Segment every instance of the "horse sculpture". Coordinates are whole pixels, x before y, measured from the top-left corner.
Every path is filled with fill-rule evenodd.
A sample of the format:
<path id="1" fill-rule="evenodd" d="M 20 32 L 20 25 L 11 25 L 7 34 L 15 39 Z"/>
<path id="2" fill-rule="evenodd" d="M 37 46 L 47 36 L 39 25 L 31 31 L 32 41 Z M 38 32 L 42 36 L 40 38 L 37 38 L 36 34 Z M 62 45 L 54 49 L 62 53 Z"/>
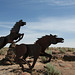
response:
<path id="1" fill-rule="evenodd" d="M 20 27 L 26 25 L 26 22 L 24 22 L 21 20 L 19 22 L 16 22 L 16 24 L 14 26 L 11 30 L 8 38 L 10 39 L 9 42 L 11 43 L 13 40 L 17 40 L 18 39 L 18 41 L 15 41 L 17 42 L 23 38 L 24 33 L 23 34 L 19 33 L 20 30 Z M 19 39 L 18 38 L 19 38 Z"/>
<path id="2" fill-rule="evenodd" d="M 34 66 L 36 62 L 38 57 L 40 56 L 44 56 L 49 57 L 49 60 L 46 62 L 50 62 L 50 61 L 52 57 L 52 55 L 45 53 L 46 48 L 50 45 L 52 44 L 63 43 L 63 40 L 65 39 L 61 38 L 57 38 L 57 36 L 55 35 L 50 35 L 52 34 L 44 36 L 43 37 L 38 39 L 34 44 L 24 44 L 16 45 L 15 49 L 14 47 L 15 51 L 14 49 L 16 56 L 15 61 L 21 66 L 23 71 L 24 71 L 24 68 L 22 64 L 19 60 L 22 55 L 23 57 L 22 58 L 23 62 L 25 59 L 26 64 L 27 63 L 30 69 L 32 69 Z M 34 60 L 32 66 L 27 62 L 26 62 L 26 58 L 29 56 L 33 56 Z"/>
<path id="3" fill-rule="evenodd" d="M 10 34 L 6 36 L 0 37 L 0 49 L 4 47 L 7 43 L 13 43 L 14 41 L 15 40 L 16 40 L 15 43 L 21 40 L 22 39 L 24 34 L 21 34 L 19 33 L 20 27 L 26 25 L 26 22 L 23 22 L 21 19 L 18 23 L 17 21 L 16 23 L 12 29 L 11 30 Z"/>

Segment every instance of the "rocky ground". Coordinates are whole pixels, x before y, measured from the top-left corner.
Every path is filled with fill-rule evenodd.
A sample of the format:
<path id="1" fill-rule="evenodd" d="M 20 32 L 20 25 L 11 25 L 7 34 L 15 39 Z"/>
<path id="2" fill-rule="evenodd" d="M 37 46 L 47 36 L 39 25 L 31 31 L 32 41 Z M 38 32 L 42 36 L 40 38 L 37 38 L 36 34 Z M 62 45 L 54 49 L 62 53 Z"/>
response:
<path id="1" fill-rule="evenodd" d="M 57 68 L 55 69 L 58 69 L 61 73 L 61 75 L 75 75 L 75 51 L 71 52 L 72 51 L 67 51 L 64 53 L 65 52 L 61 52 L 57 50 L 53 50 L 52 53 L 53 57 L 50 63 L 48 64 L 51 64 Z M 42 59 L 40 56 L 35 66 L 32 71 L 28 70 L 25 70 L 29 67 L 25 64 L 24 63 L 25 71 L 26 72 L 22 72 L 21 67 L 20 68 L 18 64 L 8 65 L 0 65 L 0 75 L 46 75 L 45 71 L 45 67 L 43 67 L 47 65 L 39 61 L 42 61 Z M 5 55 L 0 55 L 0 59 L 1 61 L 4 57 L 5 59 Z M 31 61 L 33 60 L 31 59 L 30 59 Z"/>

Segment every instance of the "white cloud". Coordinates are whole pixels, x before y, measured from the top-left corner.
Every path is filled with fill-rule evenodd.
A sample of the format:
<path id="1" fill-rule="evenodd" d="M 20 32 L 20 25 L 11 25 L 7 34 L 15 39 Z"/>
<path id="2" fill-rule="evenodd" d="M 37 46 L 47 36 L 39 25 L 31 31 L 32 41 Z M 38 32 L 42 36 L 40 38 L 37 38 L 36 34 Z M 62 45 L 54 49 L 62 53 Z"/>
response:
<path id="1" fill-rule="evenodd" d="M 66 6 L 71 5 L 75 5 L 75 0 L 40 0 L 40 2 L 44 2 L 49 4 L 50 5 L 55 5 Z"/>
<path id="2" fill-rule="evenodd" d="M 54 31 L 58 31 L 62 32 L 60 31 L 67 32 L 75 32 L 75 18 L 67 19 L 69 18 L 61 18 L 63 19 L 59 18 L 42 18 L 42 20 L 41 18 L 39 22 L 32 22 L 28 23 L 27 27 L 31 30 L 41 30 L 39 31 L 46 30 L 44 31 L 48 30 L 46 31 L 52 31 L 50 30 Z"/>
<path id="3" fill-rule="evenodd" d="M 0 22 L 0 36 L 5 36 L 9 34 L 11 29 L 13 26 L 11 25 L 14 25 L 14 22 Z"/>
<path id="4" fill-rule="evenodd" d="M 14 24 L 14 22 L 0 22 L 0 27 L 5 28 L 11 28 L 12 24 Z"/>
<path id="5" fill-rule="evenodd" d="M 40 4 L 42 3 L 43 5 L 43 3 L 49 5 L 53 5 L 64 6 L 68 6 L 75 5 L 75 0 L 29 0 L 27 1 L 21 0 L 18 1 L 19 2 L 18 5 L 23 5 L 21 6 L 25 5 L 23 6 L 28 5 L 37 4 L 41 3 Z M 15 2 L 17 3 L 17 1 Z"/>
<path id="6" fill-rule="evenodd" d="M 58 31 L 62 32 L 60 31 L 66 32 L 75 32 L 75 18 L 54 18 L 50 17 L 52 18 L 39 18 L 39 21 L 37 22 L 27 22 L 27 25 L 25 26 L 23 27 L 22 32 L 25 31 L 25 27 L 26 27 L 26 31 L 27 29 L 30 34 L 30 30 L 33 31 L 39 30 L 40 31 L 44 30 L 44 31 L 48 30 L 46 31 L 52 31 L 50 30 L 54 31 Z M 0 22 L 0 27 L 5 28 L 11 29 L 15 23 L 16 22 Z M 63 30 L 64 30 L 65 31 L 63 31 Z"/>
<path id="7" fill-rule="evenodd" d="M 72 38 L 67 37 L 67 38 L 64 36 L 74 36 L 74 34 L 73 33 L 75 33 L 75 18 L 40 18 L 38 22 L 27 22 L 27 25 L 22 28 L 21 27 L 21 32 L 24 32 L 25 36 L 24 37 L 20 42 L 21 44 L 21 42 L 31 44 L 29 43 L 34 43 L 37 39 L 38 38 L 39 38 L 45 35 L 53 33 L 51 34 L 55 34 L 59 36 L 57 37 L 61 37 L 65 39 L 65 42 L 62 44 L 60 43 L 56 45 L 52 45 L 50 46 L 55 46 L 60 47 L 58 46 L 63 47 L 63 46 L 66 47 L 75 47 L 74 44 L 75 46 L 75 41 L 74 43 L 75 40 Z M 67 35 L 70 33 L 71 34 L 72 33 L 73 35 Z"/>
<path id="8" fill-rule="evenodd" d="M 5 28 L 10 28 L 10 26 L 2 25 L 0 25 L 0 27 Z"/>
<path id="9" fill-rule="evenodd" d="M 65 42 L 62 44 L 60 43 L 56 45 L 52 45 L 50 46 L 55 46 L 60 47 L 58 46 L 62 47 L 75 47 L 74 44 L 75 46 L 75 39 L 74 41 L 75 29 L 75 18 L 69 18 L 71 17 L 67 18 L 55 18 L 57 17 L 53 18 L 55 17 L 51 18 L 45 18 L 47 17 L 43 18 L 39 18 L 39 21 L 37 22 L 27 22 L 27 26 L 26 24 L 24 27 L 21 27 L 20 31 L 21 29 L 20 33 L 24 33 L 26 35 L 24 37 L 19 43 L 31 44 L 35 42 L 37 39 L 38 38 L 39 38 L 45 35 L 52 34 L 50 33 L 58 35 L 58 37 L 60 37 L 64 38 Z M 69 37 L 66 38 L 65 36 L 71 36 L 72 37 L 73 36 L 73 38 L 69 38 Z M 9 26 L 11 24 L 10 22 Z M 7 29 L 9 27 L 8 25 Z M 2 34 L 1 32 L 0 36 Z M 71 35 L 69 35 L 70 32 Z M 12 25 L 14 25 L 13 23 Z"/>

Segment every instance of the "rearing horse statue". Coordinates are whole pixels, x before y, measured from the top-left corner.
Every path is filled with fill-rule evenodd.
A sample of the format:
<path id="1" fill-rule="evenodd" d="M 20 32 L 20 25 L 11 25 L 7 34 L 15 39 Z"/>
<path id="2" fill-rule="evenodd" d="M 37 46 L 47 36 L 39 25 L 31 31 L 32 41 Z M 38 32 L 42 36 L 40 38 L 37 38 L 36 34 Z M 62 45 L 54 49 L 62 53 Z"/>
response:
<path id="1" fill-rule="evenodd" d="M 10 34 L 6 36 L 0 37 L 0 49 L 4 47 L 7 43 L 11 43 L 15 42 L 15 43 L 21 40 L 22 39 L 24 34 L 19 33 L 20 29 L 20 27 L 26 25 L 26 22 L 23 22 L 21 19 L 18 23 L 17 21 L 16 23 L 12 29 L 11 28 Z M 17 41 L 14 41 L 15 40 Z"/>

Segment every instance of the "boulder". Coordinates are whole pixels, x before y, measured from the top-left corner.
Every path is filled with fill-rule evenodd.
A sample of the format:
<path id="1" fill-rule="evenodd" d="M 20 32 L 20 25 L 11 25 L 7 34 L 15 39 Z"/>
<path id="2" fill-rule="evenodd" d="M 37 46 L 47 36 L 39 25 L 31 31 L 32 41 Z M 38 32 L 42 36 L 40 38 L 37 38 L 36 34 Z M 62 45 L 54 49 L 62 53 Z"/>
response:
<path id="1" fill-rule="evenodd" d="M 75 61 L 75 55 L 73 54 L 65 54 L 63 58 L 65 61 Z"/>

